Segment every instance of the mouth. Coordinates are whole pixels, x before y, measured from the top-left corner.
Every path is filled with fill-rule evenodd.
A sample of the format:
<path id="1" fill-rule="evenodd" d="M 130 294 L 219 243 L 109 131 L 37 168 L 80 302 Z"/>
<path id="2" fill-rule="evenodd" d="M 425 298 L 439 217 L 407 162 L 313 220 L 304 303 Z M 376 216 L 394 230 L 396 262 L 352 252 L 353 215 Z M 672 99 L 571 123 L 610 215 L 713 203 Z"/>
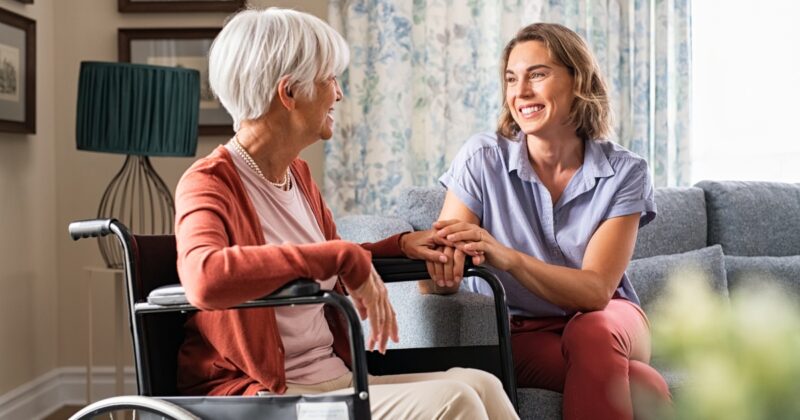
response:
<path id="1" fill-rule="evenodd" d="M 526 105 L 523 105 L 517 108 L 518 113 L 524 118 L 530 118 L 534 116 L 543 110 L 545 106 L 541 104 L 530 104 Z"/>
<path id="2" fill-rule="evenodd" d="M 327 117 L 330 118 L 331 121 L 334 121 L 335 119 L 334 112 L 334 108 L 330 108 L 328 112 L 327 113 Z"/>

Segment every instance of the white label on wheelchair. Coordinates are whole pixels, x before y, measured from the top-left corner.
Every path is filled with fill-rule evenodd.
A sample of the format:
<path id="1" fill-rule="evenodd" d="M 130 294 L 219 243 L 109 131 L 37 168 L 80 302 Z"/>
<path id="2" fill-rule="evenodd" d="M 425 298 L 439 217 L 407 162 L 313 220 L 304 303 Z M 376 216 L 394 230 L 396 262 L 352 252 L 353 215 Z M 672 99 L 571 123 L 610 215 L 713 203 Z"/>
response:
<path id="1" fill-rule="evenodd" d="M 296 404 L 298 420 L 349 420 L 348 405 L 344 402 L 302 402 Z"/>

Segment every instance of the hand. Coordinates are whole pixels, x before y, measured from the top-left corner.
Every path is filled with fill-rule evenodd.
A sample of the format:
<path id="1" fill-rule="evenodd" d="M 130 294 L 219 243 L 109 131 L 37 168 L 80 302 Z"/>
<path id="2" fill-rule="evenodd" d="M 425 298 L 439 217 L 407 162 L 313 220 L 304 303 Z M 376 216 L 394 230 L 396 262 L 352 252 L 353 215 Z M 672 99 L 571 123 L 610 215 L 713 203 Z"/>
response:
<path id="1" fill-rule="evenodd" d="M 425 260 L 429 262 L 433 262 L 446 263 L 448 260 L 446 255 L 437 248 L 436 238 L 433 230 L 410 232 L 401 236 L 400 241 L 400 246 L 402 251 L 408 258 Z"/>
<path id="2" fill-rule="evenodd" d="M 387 341 L 390 337 L 396 344 L 399 340 L 395 311 L 389 301 L 386 287 L 373 266 L 372 268 L 370 278 L 357 289 L 349 291 L 362 320 L 369 319 L 370 323 L 370 336 L 368 342 L 368 350 L 374 350 L 376 343 L 380 353 L 385 354 Z"/>
<path id="3" fill-rule="evenodd" d="M 438 288 L 447 288 L 443 290 L 434 288 L 433 292 L 446 293 L 452 293 L 456 292 L 463 277 L 464 262 L 466 257 L 463 251 L 457 249 L 449 246 L 440 246 L 436 249 L 447 257 L 447 262 L 443 263 L 426 261 L 427 268 L 432 280 Z"/>
<path id="4" fill-rule="evenodd" d="M 456 220 L 444 220 L 435 222 L 433 226 L 437 230 L 436 234 L 439 239 L 451 246 L 461 251 L 472 258 L 473 264 L 477 265 L 487 262 L 499 270 L 507 271 L 513 267 L 516 255 L 514 250 L 503 245 L 484 229 L 477 225 Z"/>

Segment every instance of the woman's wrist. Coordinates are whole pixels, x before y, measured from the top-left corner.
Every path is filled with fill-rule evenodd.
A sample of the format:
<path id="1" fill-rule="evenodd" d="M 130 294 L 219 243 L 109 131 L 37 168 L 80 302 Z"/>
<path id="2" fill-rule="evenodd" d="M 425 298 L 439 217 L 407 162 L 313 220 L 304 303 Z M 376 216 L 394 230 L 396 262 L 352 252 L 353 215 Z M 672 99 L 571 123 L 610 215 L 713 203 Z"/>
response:
<path id="1" fill-rule="evenodd" d="M 412 231 L 408 231 L 400 234 L 398 238 L 398 245 L 401 252 L 403 256 L 407 257 L 408 255 L 406 248 L 406 243 L 407 237 L 411 232 Z"/>
<path id="2" fill-rule="evenodd" d="M 506 246 L 501 246 L 500 255 L 499 262 L 501 266 L 494 266 L 499 270 L 511 272 L 514 268 L 519 266 L 521 263 L 520 257 L 520 253 L 514 249 Z"/>

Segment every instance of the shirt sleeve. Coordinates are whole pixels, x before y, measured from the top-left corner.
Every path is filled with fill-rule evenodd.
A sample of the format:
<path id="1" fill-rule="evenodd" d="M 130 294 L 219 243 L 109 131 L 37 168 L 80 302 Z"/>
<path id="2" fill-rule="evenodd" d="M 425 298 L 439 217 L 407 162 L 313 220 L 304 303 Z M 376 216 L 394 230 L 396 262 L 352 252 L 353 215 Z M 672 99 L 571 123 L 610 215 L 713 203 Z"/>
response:
<path id="1" fill-rule="evenodd" d="M 652 179 L 646 161 L 642 159 L 632 164 L 620 168 L 614 176 L 620 179 L 617 189 L 612 199 L 607 213 L 604 219 L 640 213 L 639 228 L 645 226 L 656 217 L 656 207 L 654 197 L 654 189 Z"/>
<path id="2" fill-rule="evenodd" d="M 483 156 L 480 149 L 476 150 L 470 146 L 469 140 L 455 157 L 450 167 L 439 179 L 440 184 L 452 192 L 466 205 L 468 209 L 480 219 L 483 219 L 483 192 L 481 178 L 481 170 L 483 166 Z"/>

